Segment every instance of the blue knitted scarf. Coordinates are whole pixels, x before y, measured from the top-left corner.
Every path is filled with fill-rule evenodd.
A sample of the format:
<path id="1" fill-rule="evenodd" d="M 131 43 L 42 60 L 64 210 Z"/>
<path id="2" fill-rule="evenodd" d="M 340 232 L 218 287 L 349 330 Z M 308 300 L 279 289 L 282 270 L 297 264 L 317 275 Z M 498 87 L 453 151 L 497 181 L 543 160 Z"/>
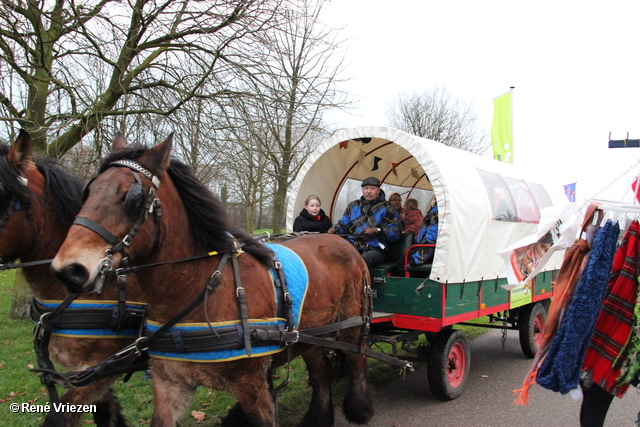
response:
<path id="1" fill-rule="evenodd" d="M 619 226 L 608 221 L 594 236 L 593 247 L 575 290 L 574 296 L 568 307 L 557 333 L 551 344 L 549 351 L 537 374 L 537 382 L 542 386 L 547 389 L 565 394 L 576 388 L 579 383 L 582 364 L 585 354 L 595 327 L 596 320 L 603 302 L 612 265 L 618 236 L 620 231 Z"/>

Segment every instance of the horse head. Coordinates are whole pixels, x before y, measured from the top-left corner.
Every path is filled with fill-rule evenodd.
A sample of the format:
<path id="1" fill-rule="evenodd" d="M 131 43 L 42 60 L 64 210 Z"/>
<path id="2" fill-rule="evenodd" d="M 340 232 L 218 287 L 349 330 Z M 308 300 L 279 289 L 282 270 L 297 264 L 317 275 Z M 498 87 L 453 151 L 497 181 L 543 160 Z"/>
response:
<path id="1" fill-rule="evenodd" d="M 70 292 L 89 292 L 100 291 L 100 280 L 105 270 L 118 268 L 124 259 L 139 259 L 144 248 L 149 249 L 158 237 L 154 230 L 160 220 L 157 203 L 160 183 L 169 165 L 172 142 L 172 134 L 160 144 L 150 149 L 127 148 L 122 135 L 118 134 L 113 142 L 111 154 L 102 162 L 97 176 L 86 185 L 83 194 L 83 205 L 65 240 L 52 263 L 52 270 Z"/>
<path id="2" fill-rule="evenodd" d="M 0 257 L 6 261 L 12 261 L 20 257 L 23 261 L 53 257 L 64 238 L 71 221 L 80 208 L 80 196 L 81 181 L 60 168 L 58 164 L 49 159 L 36 159 L 32 152 L 31 138 L 28 132 L 21 130 L 11 147 L 0 145 Z"/>

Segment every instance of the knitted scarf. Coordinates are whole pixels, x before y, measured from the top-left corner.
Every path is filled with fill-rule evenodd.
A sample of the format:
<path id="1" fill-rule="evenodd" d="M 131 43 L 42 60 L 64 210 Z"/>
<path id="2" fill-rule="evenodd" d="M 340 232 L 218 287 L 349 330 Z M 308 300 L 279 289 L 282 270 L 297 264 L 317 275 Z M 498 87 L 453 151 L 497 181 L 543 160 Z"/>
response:
<path id="1" fill-rule="evenodd" d="M 591 248 L 586 240 L 580 239 L 565 254 L 560 272 L 554 288 L 554 293 L 544 329 L 543 335 L 537 352 L 521 388 L 513 391 L 516 396 L 515 404 L 527 406 L 529 398 L 528 394 L 530 388 L 535 382 L 538 371 L 548 354 L 552 342 L 557 333 L 562 317 L 570 303 Z"/>
<path id="2" fill-rule="evenodd" d="M 514 391 L 515 400 L 513 404 L 527 406 L 529 399 L 529 390 L 536 381 L 537 372 L 548 354 L 551 343 L 556 335 L 563 316 L 572 300 L 576 286 L 580 278 L 592 246 L 586 240 L 581 238 L 566 251 L 556 282 L 553 288 L 553 298 L 547 316 L 542 338 L 534 359 L 526 375 L 521 388 Z M 596 213 L 598 204 L 593 202 L 586 209 L 581 229 L 581 236 L 586 235 Z"/>
<path id="3" fill-rule="evenodd" d="M 582 362 L 593 332 L 597 317 L 604 298 L 619 231 L 619 226 L 608 221 L 602 229 L 597 232 L 594 238 L 593 247 L 573 297 L 547 355 L 537 374 L 537 382 L 542 386 L 548 389 L 565 394 L 578 387 L 580 378 Z"/>
<path id="4" fill-rule="evenodd" d="M 640 230 L 640 224 L 635 220 L 630 226 L 615 257 L 613 268 L 607 289 L 607 294 L 596 322 L 595 330 L 582 367 L 586 375 L 590 375 L 593 382 L 599 385 L 606 391 L 619 397 L 623 396 L 628 387 L 628 383 L 617 384 L 617 380 L 620 375 L 620 369 L 627 357 L 627 345 L 632 329 L 634 308 L 636 303 L 638 284 L 638 278 L 637 266 L 639 251 L 638 242 L 638 234 Z"/>

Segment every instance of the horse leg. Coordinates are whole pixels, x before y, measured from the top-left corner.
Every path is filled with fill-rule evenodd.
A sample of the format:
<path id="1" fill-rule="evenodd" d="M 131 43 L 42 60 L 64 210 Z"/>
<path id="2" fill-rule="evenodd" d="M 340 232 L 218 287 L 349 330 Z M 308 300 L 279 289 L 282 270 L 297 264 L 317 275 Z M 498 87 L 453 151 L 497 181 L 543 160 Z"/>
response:
<path id="1" fill-rule="evenodd" d="M 104 427 L 126 427 L 127 425 L 123 415 L 121 413 L 121 408 L 113 390 L 109 386 L 118 376 L 114 376 L 101 379 L 82 387 L 68 390 L 60 397 L 61 404 L 77 405 L 96 404 L 96 411 L 94 414 L 94 420 L 97 426 Z M 65 426 L 72 427 L 81 425 L 84 414 L 80 413 L 66 412 L 63 415 Z M 55 425 L 54 418 L 55 413 L 49 412 L 42 425 L 47 427 Z"/>
<path id="2" fill-rule="evenodd" d="M 374 408 L 371 390 L 367 381 L 367 361 L 365 355 L 356 353 L 346 352 L 346 361 L 349 378 L 347 393 L 343 402 L 343 411 L 348 421 L 352 423 L 361 424 L 367 423 L 374 415 Z"/>
<path id="3" fill-rule="evenodd" d="M 323 348 L 314 346 L 302 354 L 302 356 L 306 364 L 309 377 L 309 384 L 312 388 L 312 396 L 309 408 L 302 421 L 299 426 L 309 427 L 316 426 L 320 427 L 325 426 L 332 426 L 334 423 L 334 413 L 332 397 L 332 389 L 333 369 L 328 358 L 325 353 Z"/>
<path id="4" fill-rule="evenodd" d="M 176 378 L 172 379 L 169 375 L 163 375 L 152 368 L 152 372 L 154 395 L 154 409 L 150 426 L 153 427 L 174 427 L 179 425 L 195 391 L 196 386 L 181 381 Z"/>
<path id="5" fill-rule="evenodd" d="M 100 401 L 96 402 L 96 412 L 93 414 L 95 426 L 99 427 L 127 427 L 126 421 L 121 411 L 122 409 L 119 401 L 113 389 L 109 388 L 105 394 L 104 398 Z"/>
<path id="6" fill-rule="evenodd" d="M 231 378 L 227 378 L 227 383 L 230 391 L 236 398 L 238 403 L 225 417 L 222 421 L 222 426 L 238 426 L 271 427 L 275 427 L 275 411 L 268 385 L 266 375 L 267 371 L 265 361 L 257 358 L 252 360 L 244 360 L 244 362 L 240 367 L 235 369 Z M 254 365 L 252 370 L 251 361 Z"/>

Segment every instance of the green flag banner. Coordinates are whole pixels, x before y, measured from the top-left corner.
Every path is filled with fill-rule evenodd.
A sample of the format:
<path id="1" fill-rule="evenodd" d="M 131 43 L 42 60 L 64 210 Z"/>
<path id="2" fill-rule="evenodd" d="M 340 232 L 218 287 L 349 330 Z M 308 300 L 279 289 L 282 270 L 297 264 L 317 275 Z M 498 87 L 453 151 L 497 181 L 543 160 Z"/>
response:
<path id="1" fill-rule="evenodd" d="M 512 90 L 492 100 L 494 103 L 494 112 L 491 130 L 491 134 L 493 153 L 496 160 L 508 163 L 513 164 L 513 138 L 512 115 Z"/>

